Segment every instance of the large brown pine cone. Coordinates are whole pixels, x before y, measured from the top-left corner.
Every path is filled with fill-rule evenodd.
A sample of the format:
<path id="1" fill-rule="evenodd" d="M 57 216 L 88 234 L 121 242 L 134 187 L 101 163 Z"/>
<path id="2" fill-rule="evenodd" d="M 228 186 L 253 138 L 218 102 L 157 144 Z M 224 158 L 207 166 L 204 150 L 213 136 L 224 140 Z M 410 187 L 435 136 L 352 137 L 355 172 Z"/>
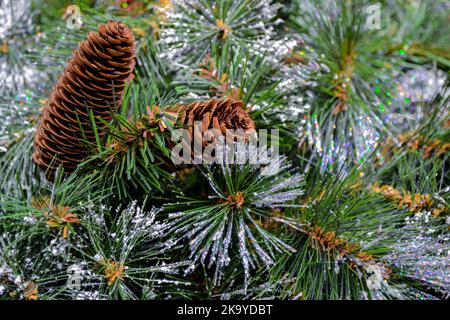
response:
<path id="1" fill-rule="evenodd" d="M 83 132 L 89 142 L 95 143 L 95 137 L 89 117 L 88 110 L 92 110 L 95 119 L 101 118 L 107 121 L 111 121 L 111 113 L 120 106 L 125 84 L 132 79 L 135 62 L 135 40 L 131 30 L 124 23 L 111 21 L 106 24 L 100 25 L 97 32 L 90 32 L 85 40 L 80 43 L 55 86 L 47 104 L 44 108 L 35 138 L 33 159 L 43 169 L 52 171 L 61 164 L 67 172 L 72 172 L 76 167 L 89 153 L 83 134 Z M 99 136 L 104 136 L 104 126 L 100 121 L 96 120 Z"/>

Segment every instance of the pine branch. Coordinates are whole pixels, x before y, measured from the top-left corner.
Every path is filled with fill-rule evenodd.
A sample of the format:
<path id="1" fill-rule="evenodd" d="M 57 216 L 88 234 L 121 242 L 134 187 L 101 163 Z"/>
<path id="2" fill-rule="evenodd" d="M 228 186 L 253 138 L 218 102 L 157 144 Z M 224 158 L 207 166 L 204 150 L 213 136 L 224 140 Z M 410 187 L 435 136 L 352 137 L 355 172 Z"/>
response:
<path id="1" fill-rule="evenodd" d="M 203 177 L 192 186 L 194 194 L 189 194 L 189 187 L 179 191 L 176 195 L 177 202 L 170 201 L 163 206 L 164 212 L 169 213 L 169 221 L 172 226 L 171 237 L 177 242 L 185 242 L 189 247 L 189 258 L 203 265 L 212 272 L 212 285 L 216 286 L 220 284 L 226 270 L 234 259 L 232 255 L 234 251 L 238 252 L 240 262 L 244 271 L 245 288 L 251 276 L 250 270 L 260 265 L 270 268 L 274 263 L 279 252 L 292 250 L 275 235 L 265 230 L 265 223 L 278 217 L 273 215 L 273 208 L 287 206 L 301 194 L 301 176 L 296 174 L 289 175 L 287 172 L 276 176 L 266 176 L 262 175 L 263 166 L 246 163 L 243 165 L 217 165 L 212 168 L 203 168 Z M 193 195 L 199 193 L 196 186 L 206 184 L 209 188 L 200 192 L 201 198 Z M 286 170 L 287 166 L 282 158 L 279 168 L 282 172 Z"/>

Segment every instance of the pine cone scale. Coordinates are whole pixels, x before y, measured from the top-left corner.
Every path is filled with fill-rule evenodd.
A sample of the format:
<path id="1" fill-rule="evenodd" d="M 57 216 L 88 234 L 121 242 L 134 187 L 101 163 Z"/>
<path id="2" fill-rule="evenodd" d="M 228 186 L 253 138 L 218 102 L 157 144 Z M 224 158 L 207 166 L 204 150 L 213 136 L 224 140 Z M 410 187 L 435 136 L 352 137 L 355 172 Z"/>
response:
<path id="1" fill-rule="evenodd" d="M 59 130 L 59 125 L 57 124 L 51 123 L 49 126 L 44 129 L 48 135 L 50 133 L 55 135 L 59 135 L 60 138 L 63 138 L 69 141 L 73 139 L 74 135 L 78 133 L 80 131 L 80 127 L 78 127 L 75 125 L 68 126 L 68 130 Z M 84 135 L 89 139 L 95 139 L 95 134 L 91 131 L 86 130 L 83 128 Z M 80 141 L 81 142 L 72 142 L 73 145 L 82 145 L 84 144 Z"/>
<path id="2" fill-rule="evenodd" d="M 67 153 L 63 151 L 65 151 L 61 146 L 57 146 L 53 144 L 49 143 L 48 143 L 44 140 L 38 140 L 38 144 L 41 149 L 50 150 L 48 151 L 52 152 L 47 154 L 58 154 L 63 156 L 63 158 L 66 158 L 71 156 Z M 72 152 L 72 154 L 77 154 L 73 152 Z"/>
<path id="3" fill-rule="evenodd" d="M 94 59 L 89 59 L 89 56 L 85 56 L 87 55 L 80 51 L 75 51 L 73 54 L 76 61 L 81 61 L 91 68 L 97 70 L 112 71 L 114 70 L 105 66 L 105 65 L 98 62 Z"/>
<path id="4" fill-rule="evenodd" d="M 92 42 L 84 40 L 80 43 L 79 49 L 84 54 L 82 55 L 89 57 L 93 57 L 97 56 L 100 60 L 101 59 L 107 60 L 110 59 L 110 56 L 103 52 L 103 49 L 98 49 L 93 44 L 91 48 L 91 44 Z M 95 37 L 92 41 L 97 41 Z"/>

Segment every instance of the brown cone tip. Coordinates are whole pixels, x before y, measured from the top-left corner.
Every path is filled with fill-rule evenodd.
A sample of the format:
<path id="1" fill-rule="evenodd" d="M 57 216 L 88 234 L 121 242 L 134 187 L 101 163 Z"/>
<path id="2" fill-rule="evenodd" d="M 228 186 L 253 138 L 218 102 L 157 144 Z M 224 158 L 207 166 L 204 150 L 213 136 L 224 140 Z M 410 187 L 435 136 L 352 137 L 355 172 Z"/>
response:
<path id="1" fill-rule="evenodd" d="M 92 110 L 94 117 L 110 121 L 112 112 L 120 106 L 125 84 L 133 78 L 133 71 L 135 64 L 135 40 L 132 32 L 124 23 L 111 21 L 98 27 L 98 32 L 91 32 L 87 35 L 87 39 L 80 42 L 55 86 L 47 104 L 43 110 L 40 122 L 35 136 L 34 145 L 33 159 L 41 168 L 51 171 L 62 164 L 66 172 L 72 172 L 76 167 L 89 153 L 84 140 L 83 131 L 89 142 L 95 143 L 95 137 L 89 117 L 88 110 Z M 100 121 L 96 121 L 98 132 L 101 138 L 104 134 L 104 126 Z"/>

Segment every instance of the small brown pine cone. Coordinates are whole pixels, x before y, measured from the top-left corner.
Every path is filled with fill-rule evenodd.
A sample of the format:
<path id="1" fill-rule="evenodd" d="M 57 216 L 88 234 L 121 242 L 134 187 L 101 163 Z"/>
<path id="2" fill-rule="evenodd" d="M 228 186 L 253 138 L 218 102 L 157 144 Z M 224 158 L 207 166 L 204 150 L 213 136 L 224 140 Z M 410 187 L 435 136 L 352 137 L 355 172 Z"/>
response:
<path id="1" fill-rule="evenodd" d="M 226 99 L 213 99 L 201 102 L 197 102 L 186 105 L 178 106 L 178 110 L 181 114 L 180 122 L 186 126 L 191 134 L 192 139 L 193 137 L 193 127 L 195 121 L 202 121 L 202 131 L 204 132 L 210 129 L 218 129 L 224 136 L 227 130 L 240 130 L 244 133 L 248 133 L 256 128 L 252 119 L 244 109 L 243 102 L 228 98 Z"/>
<path id="2" fill-rule="evenodd" d="M 203 148 L 216 142 L 216 138 L 214 134 L 208 136 L 204 134 L 209 130 L 214 129 L 225 138 L 230 138 L 234 141 L 248 141 L 248 137 L 255 129 L 255 123 L 244 108 L 243 103 L 229 98 L 224 99 L 213 99 L 206 101 L 193 103 L 186 105 L 178 105 L 171 109 L 172 113 L 174 110 L 179 116 L 179 121 L 189 132 L 192 153 L 194 152 L 192 144 L 194 140 L 201 141 Z M 201 121 L 201 132 L 195 130 L 194 126 L 197 121 Z M 200 136 L 194 138 L 195 133 Z M 173 147 L 172 143 L 169 143 L 169 147 Z M 201 140 L 206 136 L 207 140 Z M 231 133 L 229 130 L 235 130 Z"/>
<path id="3" fill-rule="evenodd" d="M 135 64 L 135 40 L 131 30 L 124 23 L 111 21 L 106 24 L 100 25 L 98 31 L 89 33 L 86 40 L 82 41 L 74 52 L 65 69 L 54 88 L 47 104 L 43 110 L 42 116 L 35 135 L 33 159 L 43 169 L 53 171 L 57 166 L 62 165 L 66 172 L 72 172 L 77 166 L 89 153 L 86 147 L 84 134 L 89 142 L 95 143 L 95 136 L 89 117 L 88 110 L 92 110 L 95 119 L 101 118 L 107 121 L 112 119 L 111 113 L 120 106 L 125 84 L 133 78 L 133 71 Z M 100 121 L 95 120 L 100 137 L 104 136 L 104 126 Z"/>

